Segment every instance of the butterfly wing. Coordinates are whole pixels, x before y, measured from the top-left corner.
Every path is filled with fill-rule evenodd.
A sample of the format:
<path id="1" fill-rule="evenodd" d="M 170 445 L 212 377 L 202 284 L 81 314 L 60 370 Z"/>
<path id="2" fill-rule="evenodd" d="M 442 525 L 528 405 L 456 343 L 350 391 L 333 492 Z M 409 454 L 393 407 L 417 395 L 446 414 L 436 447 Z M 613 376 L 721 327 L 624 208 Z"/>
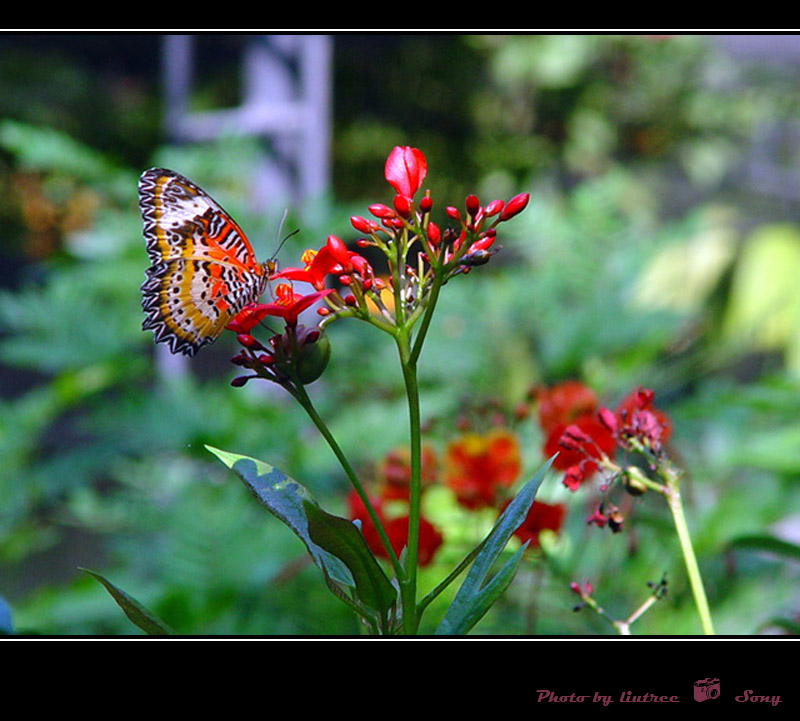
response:
<path id="1" fill-rule="evenodd" d="M 201 347 L 214 341 L 232 318 L 247 304 L 256 301 L 265 289 L 269 273 L 257 260 L 248 240 L 234 220 L 204 191 L 186 178 L 172 171 L 155 168 L 142 173 L 139 183 L 139 197 L 146 248 L 151 263 L 142 286 L 144 317 L 143 328 L 153 330 L 156 342 L 166 342 L 172 352 L 193 356 Z"/>

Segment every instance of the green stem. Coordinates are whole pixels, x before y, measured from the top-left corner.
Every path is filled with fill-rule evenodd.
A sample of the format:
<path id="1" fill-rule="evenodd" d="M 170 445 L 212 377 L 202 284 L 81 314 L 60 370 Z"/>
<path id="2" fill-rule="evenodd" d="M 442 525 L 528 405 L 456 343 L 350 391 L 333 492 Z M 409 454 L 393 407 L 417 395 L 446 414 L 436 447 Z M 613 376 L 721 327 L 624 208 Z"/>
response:
<path id="1" fill-rule="evenodd" d="M 410 357 L 409 341 L 407 332 L 401 332 L 396 337 L 408 402 L 410 434 L 410 461 L 409 520 L 405 568 L 405 578 L 401 580 L 401 596 L 403 608 L 403 632 L 407 635 L 415 635 L 418 625 L 416 601 L 417 587 L 417 570 L 421 497 L 421 419 L 416 364 Z"/>
<path id="2" fill-rule="evenodd" d="M 433 279 L 423 318 L 419 329 L 414 341 L 410 356 L 410 362 L 416 363 L 421 351 L 438 299 L 442 285 L 443 271 L 441 266 L 433 266 Z"/>
<path id="3" fill-rule="evenodd" d="M 705 635 L 715 635 L 709 608 L 699 568 L 689 533 L 679 490 L 679 476 L 672 468 L 666 468 L 662 475 L 665 481 L 667 493 L 666 495 L 673 518 L 690 584 L 703 630 Z"/>
<path id="4" fill-rule="evenodd" d="M 301 383 L 297 382 L 291 392 L 302 406 L 322 435 L 338 460 L 360 498 L 371 520 L 388 555 L 396 576 L 401 582 L 404 577 L 403 569 L 379 518 L 367 494 L 350 463 L 336 440 L 314 406 L 304 387 Z"/>

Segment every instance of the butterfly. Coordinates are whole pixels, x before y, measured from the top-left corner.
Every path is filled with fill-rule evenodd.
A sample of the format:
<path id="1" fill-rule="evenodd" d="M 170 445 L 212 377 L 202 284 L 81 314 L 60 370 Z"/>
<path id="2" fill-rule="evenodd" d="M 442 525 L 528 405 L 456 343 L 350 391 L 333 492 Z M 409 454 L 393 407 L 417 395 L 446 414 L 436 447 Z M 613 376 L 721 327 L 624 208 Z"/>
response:
<path id="1" fill-rule="evenodd" d="M 142 287 L 142 305 L 145 315 L 142 328 L 153 330 L 155 342 L 167 343 L 172 353 L 194 356 L 200 348 L 214 341 L 233 317 L 247 305 L 257 301 L 278 268 L 274 258 L 259 264 L 248 240 L 238 225 L 222 207 L 197 185 L 176 172 L 159 167 L 143 172 L 138 183 L 139 203 L 143 220 L 143 233 L 150 264 Z"/>

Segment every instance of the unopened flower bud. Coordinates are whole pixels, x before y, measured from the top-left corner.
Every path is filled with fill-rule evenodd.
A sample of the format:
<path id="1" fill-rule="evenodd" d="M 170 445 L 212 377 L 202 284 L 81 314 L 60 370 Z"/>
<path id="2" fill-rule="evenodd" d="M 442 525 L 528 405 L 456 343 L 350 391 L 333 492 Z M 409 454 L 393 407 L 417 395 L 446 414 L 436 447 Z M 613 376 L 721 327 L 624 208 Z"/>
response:
<path id="1" fill-rule="evenodd" d="M 612 434 L 616 433 L 617 427 L 617 419 L 614 413 L 607 408 L 601 408 L 598 413 L 598 421 Z"/>
<path id="2" fill-rule="evenodd" d="M 328 364 L 331 353 L 331 346 L 326 334 L 320 328 L 309 329 L 302 340 L 302 344 L 297 353 L 295 369 L 299 380 L 304 384 L 310 384 L 321 376 Z"/>
<path id="3" fill-rule="evenodd" d="M 352 216 L 350 219 L 351 225 L 357 230 L 362 233 L 370 233 L 377 229 L 378 227 L 377 223 L 359 216 Z"/>
<path id="4" fill-rule="evenodd" d="M 485 210 L 485 214 L 487 217 L 491 217 L 497 214 L 503 209 L 504 205 L 504 201 L 500 200 L 493 200 L 486 206 Z"/>
<path id="5" fill-rule="evenodd" d="M 529 199 L 529 193 L 523 193 L 515 196 L 509 200 L 500 213 L 499 218 L 500 221 L 506 221 L 518 214 L 527 206 Z"/>
<path id="6" fill-rule="evenodd" d="M 445 210 L 446 214 L 453 220 L 461 221 L 461 215 L 460 211 L 456 208 L 452 206 L 448 206 Z"/>
<path id="7" fill-rule="evenodd" d="M 466 209 L 469 215 L 474 218 L 477 214 L 480 209 L 480 203 L 478 198 L 475 194 L 471 194 L 466 197 L 465 204 Z"/>
<path id="8" fill-rule="evenodd" d="M 431 222 L 428 224 L 427 231 L 428 239 L 431 245 L 436 246 L 438 245 L 441 239 L 441 235 L 438 227 L 435 223 Z"/>
<path id="9" fill-rule="evenodd" d="M 394 207 L 398 215 L 404 218 L 408 218 L 410 214 L 410 201 L 406 196 L 398 194 L 394 199 Z"/>
<path id="10" fill-rule="evenodd" d="M 375 216 L 379 218 L 385 219 L 394 218 L 396 214 L 394 210 L 383 204 L 373 204 L 368 207 L 368 210 Z"/>
<path id="11" fill-rule="evenodd" d="M 431 211 L 433 204 L 432 198 L 428 194 L 419 200 L 419 209 L 423 214 L 428 213 Z"/>
<path id="12" fill-rule="evenodd" d="M 234 387 L 243 387 L 252 376 L 239 376 L 231 379 L 230 385 Z"/>

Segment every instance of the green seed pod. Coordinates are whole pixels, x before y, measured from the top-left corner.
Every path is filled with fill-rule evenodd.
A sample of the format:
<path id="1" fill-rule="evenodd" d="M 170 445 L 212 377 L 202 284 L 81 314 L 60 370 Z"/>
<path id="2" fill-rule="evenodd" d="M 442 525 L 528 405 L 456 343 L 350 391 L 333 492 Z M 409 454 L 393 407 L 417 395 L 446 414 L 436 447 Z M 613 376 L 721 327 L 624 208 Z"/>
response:
<path id="1" fill-rule="evenodd" d="M 639 496 L 645 493 L 647 489 L 646 478 L 641 470 L 635 466 L 629 466 L 622 472 L 621 477 L 625 489 L 630 495 Z"/>
<path id="2" fill-rule="evenodd" d="M 300 344 L 295 360 L 295 368 L 298 378 L 304 385 L 312 383 L 322 375 L 330 359 L 331 349 L 330 343 L 324 331 L 318 328 L 308 329 L 303 328 L 302 330 L 309 330 L 307 334 L 301 334 L 298 327 L 298 340 Z"/>

